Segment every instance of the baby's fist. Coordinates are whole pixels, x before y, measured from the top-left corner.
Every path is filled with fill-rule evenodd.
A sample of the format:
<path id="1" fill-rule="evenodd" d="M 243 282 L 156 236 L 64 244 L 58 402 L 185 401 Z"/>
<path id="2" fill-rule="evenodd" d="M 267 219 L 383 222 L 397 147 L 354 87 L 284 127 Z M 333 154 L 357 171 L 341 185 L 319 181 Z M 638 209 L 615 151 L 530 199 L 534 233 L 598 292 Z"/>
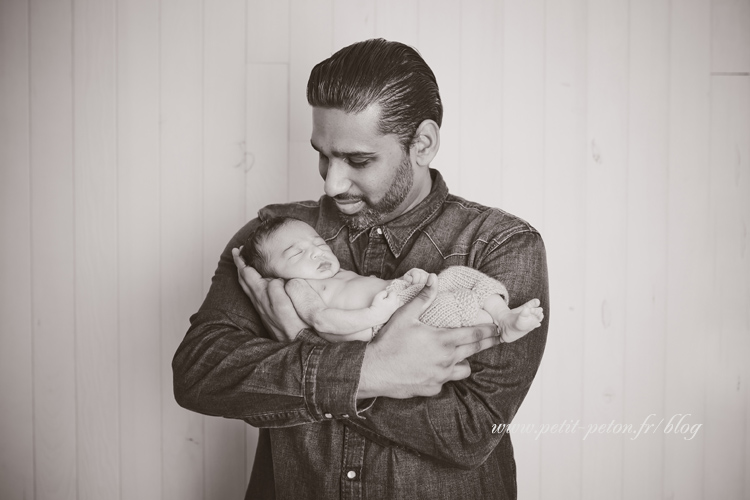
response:
<path id="1" fill-rule="evenodd" d="M 424 270 L 417 268 L 413 268 L 405 274 L 403 279 L 412 284 L 426 284 L 429 274 Z"/>
<path id="2" fill-rule="evenodd" d="M 385 290 L 384 290 L 375 295 L 371 307 L 386 318 L 382 321 L 387 321 L 396 310 L 403 305 L 401 301 L 395 293 L 389 293 Z"/>

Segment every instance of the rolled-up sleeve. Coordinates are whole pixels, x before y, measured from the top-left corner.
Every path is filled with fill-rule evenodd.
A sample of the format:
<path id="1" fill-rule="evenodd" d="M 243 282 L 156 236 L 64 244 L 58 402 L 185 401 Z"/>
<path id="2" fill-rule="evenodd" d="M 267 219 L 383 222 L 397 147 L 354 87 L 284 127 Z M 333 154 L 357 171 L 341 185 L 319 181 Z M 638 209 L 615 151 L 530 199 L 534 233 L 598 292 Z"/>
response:
<path id="1" fill-rule="evenodd" d="M 209 291 L 199 311 L 191 317 L 189 330 L 177 350 L 172 362 L 175 399 L 182 407 L 204 414 L 242 419 L 256 427 L 284 427 L 316 422 L 333 416 L 357 414 L 356 397 L 361 366 L 366 346 L 365 342 L 327 343 L 312 332 L 303 332 L 295 342 L 282 343 L 271 338 L 249 300 L 241 289 L 230 249 L 240 246 L 258 223 L 255 219 L 237 233 L 224 250 Z"/>
<path id="2" fill-rule="evenodd" d="M 510 296 L 510 308 L 514 308 L 533 298 L 539 298 L 546 317 L 541 326 L 513 343 L 501 344 L 470 357 L 471 376 L 465 380 L 446 383 L 440 394 L 433 397 L 422 397 L 400 400 L 380 397 L 366 413 L 366 420 L 358 419 L 350 423 L 367 436 L 374 434 L 396 446 L 430 457 L 458 468 L 471 469 L 483 464 L 504 436 L 491 433 L 493 424 L 507 424 L 511 422 L 528 391 L 540 364 L 545 346 L 549 319 L 548 281 L 545 248 L 540 235 L 536 231 L 530 230 L 517 233 L 502 241 L 492 241 L 479 264 L 479 270 L 505 284 Z M 408 421 L 408 425 L 395 423 Z"/>

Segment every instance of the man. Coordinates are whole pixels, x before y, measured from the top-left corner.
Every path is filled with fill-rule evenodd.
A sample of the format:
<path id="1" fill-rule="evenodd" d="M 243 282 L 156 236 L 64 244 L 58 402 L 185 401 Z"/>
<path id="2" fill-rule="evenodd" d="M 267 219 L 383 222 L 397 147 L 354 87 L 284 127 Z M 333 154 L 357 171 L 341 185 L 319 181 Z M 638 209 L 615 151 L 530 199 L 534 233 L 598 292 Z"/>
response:
<path id="1" fill-rule="evenodd" d="M 435 287 L 426 287 L 418 297 L 398 310 L 372 342 L 327 343 L 299 320 L 280 280 L 266 281 L 239 259 L 236 250 L 260 222 L 254 218 L 234 236 L 223 253 L 210 290 L 173 360 L 175 395 L 180 405 L 202 413 L 240 419 L 262 429 L 247 498 L 516 499 L 515 465 L 510 437 L 491 433 L 493 424 L 509 424 L 526 394 L 540 363 L 546 339 L 549 306 L 545 251 L 540 235 L 521 218 L 450 195 L 440 173 L 428 167 L 439 150 L 442 106 L 434 75 L 416 51 L 400 43 L 371 40 L 348 46 L 313 68 L 306 93 L 313 108 L 312 147 L 317 150 L 326 194 L 319 201 L 271 205 L 258 212 L 261 220 L 280 215 L 297 217 L 311 224 L 331 247 L 345 269 L 390 280 L 415 267 L 434 273 L 454 264 L 473 267 L 507 285 L 511 308 L 537 297 L 547 315 L 541 327 L 512 344 L 499 344 L 493 325 L 441 330 L 421 324 L 417 319 L 435 297 Z"/>

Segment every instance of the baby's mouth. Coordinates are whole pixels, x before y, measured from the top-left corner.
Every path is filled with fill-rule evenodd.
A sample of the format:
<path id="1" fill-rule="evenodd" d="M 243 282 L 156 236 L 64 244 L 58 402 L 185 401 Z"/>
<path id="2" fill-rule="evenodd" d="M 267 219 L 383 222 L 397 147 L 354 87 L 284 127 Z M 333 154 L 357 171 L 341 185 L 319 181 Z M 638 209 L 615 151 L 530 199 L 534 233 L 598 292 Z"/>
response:
<path id="1" fill-rule="evenodd" d="M 322 263 L 318 266 L 318 270 L 326 271 L 330 269 L 331 267 L 331 263 L 329 262 L 320 262 Z"/>

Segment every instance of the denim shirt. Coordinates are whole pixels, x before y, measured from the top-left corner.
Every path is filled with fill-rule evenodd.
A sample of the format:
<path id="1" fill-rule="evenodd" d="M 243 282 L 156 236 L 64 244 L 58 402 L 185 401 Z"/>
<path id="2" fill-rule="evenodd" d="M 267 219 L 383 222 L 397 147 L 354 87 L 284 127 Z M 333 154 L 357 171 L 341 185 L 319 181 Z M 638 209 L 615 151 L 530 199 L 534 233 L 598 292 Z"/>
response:
<path id="1" fill-rule="evenodd" d="M 516 472 L 510 435 L 492 434 L 492 425 L 510 423 L 530 387 L 542 358 L 549 320 L 548 282 L 545 252 L 540 234 L 528 223 L 499 209 L 485 207 L 450 194 L 439 172 L 432 170 L 432 192 L 415 208 L 384 225 L 354 232 L 341 222 L 332 199 L 267 206 L 234 236 L 222 254 L 209 292 L 199 311 L 191 317 L 191 325 L 173 360 L 174 389 L 177 402 L 185 408 L 205 414 L 241 419 L 261 430 L 247 498 L 312 499 L 516 499 Z M 305 329 L 294 342 L 278 342 L 268 333 L 239 284 L 230 249 L 240 246 L 261 220 L 280 215 L 294 216 L 311 224 L 327 242 L 345 269 L 390 280 L 401 276 L 414 266 L 435 273 L 454 264 L 473 267 L 503 282 L 509 291 L 511 308 L 538 297 L 546 315 L 541 326 L 516 342 L 497 345 L 470 357 L 471 377 L 445 384 L 438 396 L 394 399 L 384 397 L 357 401 L 360 372 L 367 342 L 329 343 Z"/>

